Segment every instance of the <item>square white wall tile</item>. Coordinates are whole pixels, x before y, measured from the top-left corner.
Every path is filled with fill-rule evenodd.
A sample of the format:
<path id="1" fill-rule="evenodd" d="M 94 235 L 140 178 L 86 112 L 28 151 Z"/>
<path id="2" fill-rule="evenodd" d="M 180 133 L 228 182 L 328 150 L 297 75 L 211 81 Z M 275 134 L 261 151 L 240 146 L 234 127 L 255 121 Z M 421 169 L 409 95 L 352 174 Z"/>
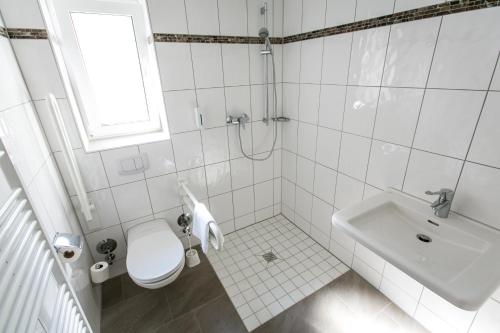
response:
<path id="1" fill-rule="evenodd" d="M 184 171 L 178 172 L 178 177 L 179 181 L 185 182 L 187 187 L 189 188 L 196 198 L 200 200 L 208 197 L 206 182 L 207 183 L 206 179 L 205 168 L 204 167 L 200 167 Z"/>
<path id="2" fill-rule="evenodd" d="M 407 146 L 411 146 L 416 128 L 424 91 L 423 89 L 395 88 L 381 88 L 374 131 L 374 138 Z"/>
<path id="3" fill-rule="evenodd" d="M 382 274 L 383 271 L 385 266 L 385 260 L 384 260 L 373 252 L 367 248 L 362 245 L 358 242 L 355 247 L 355 253 L 354 251 L 355 256 L 362 260 L 365 263 L 375 270 L 377 273 Z"/>
<path id="4" fill-rule="evenodd" d="M 217 0 L 185 0 L 189 33 L 192 34 L 219 35 L 219 24 Z"/>
<path id="5" fill-rule="evenodd" d="M 214 196 L 209 198 L 210 204 L 210 210 L 214 217 L 218 223 L 234 219 L 233 208 L 233 204 L 232 193 L 230 192 L 216 196 Z"/>
<path id="6" fill-rule="evenodd" d="M 298 108 L 299 88 L 299 84 L 293 83 L 284 83 L 283 86 L 283 92 L 284 96 L 283 105 L 283 114 L 291 119 L 298 120 Z"/>
<path id="7" fill-rule="evenodd" d="M 253 144 L 253 153 L 257 154 L 270 151 L 273 145 L 274 139 L 274 134 L 275 128 L 271 121 L 267 126 L 263 121 L 252 122 Z"/>
<path id="8" fill-rule="evenodd" d="M 311 161 L 302 157 L 298 156 L 297 161 L 297 185 L 303 188 L 312 193 L 313 192 L 314 172 L 314 162 Z"/>
<path id="9" fill-rule="evenodd" d="M 341 130 L 343 118 L 345 102 L 346 92 L 346 87 L 334 85 L 322 85 L 320 95 L 320 103 L 318 115 L 318 122 L 321 126 L 330 128 L 332 129 Z"/>
<path id="10" fill-rule="evenodd" d="M 231 165 L 231 173 L 232 185 L 233 189 L 237 189 L 251 185 L 253 182 L 253 165 L 252 161 L 246 158 L 240 158 L 230 161 Z"/>
<path id="11" fill-rule="evenodd" d="M 230 158 L 233 159 L 238 158 L 243 156 L 241 149 L 242 146 L 246 154 L 250 154 L 252 151 L 252 126 L 245 126 L 245 128 L 240 128 L 240 135 L 238 135 L 238 126 L 232 126 L 228 128 L 229 140 L 229 144 Z M 240 139 L 242 143 L 240 146 Z"/>
<path id="12" fill-rule="evenodd" d="M 497 331 L 500 326 L 500 319 L 498 315 L 500 311 L 500 303 L 497 302 L 491 299 L 489 299 L 480 309 L 477 315 L 474 319 L 473 323 L 469 331 L 471 333 L 493 333 Z"/>
<path id="13" fill-rule="evenodd" d="M 233 191 L 233 195 L 234 211 L 235 217 L 240 217 L 250 213 L 254 211 L 254 186 L 250 186 L 237 190 Z"/>
<path id="14" fill-rule="evenodd" d="M 375 86 L 380 85 L 381 81 L 389 34 L 389 27 L 382 27 L 355 32 L 353 37 L 348 84 L 359 85 L 368 85 Z"/>
<path id="15" fill-rule="evenodd" d="M 76 149 L 74 152 L 86 191 L 93 191 L 109 187 L 109 186 L 100 153 L 86 153 L 81 149 Z M 76 190 L 75 190 L 69 174 L 67 166 L 61 152 L 56 152 L 54 156 L 56 160 L 61 174 L 65 182 L 69 195 L 76 195 Z"/>
<path id="16" fill-rule="evenodd" d="M 388 187 L 392 187 L 398 189 L 402 189 L 403 182 L 410 152 L 410 148 L 374 140 L 372 144 L 366 182 L 379 188 L 384 189 Z"/>
<path id="17" fill-rule="evenodd" d="M 395 285 L 415 300 L 419 299 L 421 294 L 423 290 L 423 286 L 418 282 L 394 266 L 387 262 L 384 269 L 384 279 L 388 279 Z"/>
<path id="18" fill-rule="evenodd" d="M 399 24 L 391 26 L 391 31 L 385 65 L 383 79 L 383 84 L 388 86 L 409 87 L 425 87 L 429 73 L 433 54 L 440 25 L 441 17 L 431 18 L 432 19 L 421 20 Z"/>
<path id="19" fill-rule="evenodd" d="M 319 164 L 316 164 L 314 174 L 314 195 L 318 197 L 329 204 L 333 205 L 334 199 L 335 190 L 337 174 L 334 170 L 330 169 Z"/>
<path id="20" fill-rule="evenodd" d="M 267 159 L 263 161 L 253 161 L 254 181 L 255 183 L 259 183 L 265 181 L 273 179 L 274 169 L 274 158 L 276 158 L 276 152 Z M 267 153 L 257 155 L 257 158 L 263 158 L 269 154 Z"/>
<path id="21" fill-rule="evenodd" d="M 500 222 L 498 218 L 498 212 L 497 207 L 500 194 L 500 169 L 493 168 L 472 163 L 466 162 L 460 178 L 452 209 L 462 214 L 480 221 L 496 228 L 500 228 Z"/>
<path id="22" fill-rule="evenodd" d="M 322 78 L 321 83 L 326 84 L 345 84 L 347 83 L 351 46 L 353 34 L 351 33 L 337 35 L 324 37 L 323 65 L 322 68 Z"/>
<path id="23" fill-rule="evenodd" d="M 421 298 L 420 303 L 426 307 L 436 315 L 459 331 L 463 332 L 467 332 L 474 317 L 476 313 L 475 311 L 466 311 L 458 308 L 453 305 L 434 293 L 429 290 L 425 288 Z"/>
<path id="24" fill-rule="evenodd" d="M 19 105 L 23 103 L 28 102 L 31 98 L 29 94 L 14 53 L 10 44 L 10 40 L 7 38 L 2 38 L 0 41 L 0 69 L 3 78 L 0 84 L 0 110 L 2 111 L 8 108 Z"/>
<path id="25" fill-rule="evenodd" d="M 297 186 L 296 189 L 296 202 L 295 209 L 296 213 L 302 217 L 304 219 L 309 222 L 311 221 L 312 207 L 312 198 L 313 198 L 312 194 Z"/>
<path id="26" fill-rule="evenodd" d="M 153 210 L 155 213 L 182 205 L 181 201 L 180 194 L 178 190 L 179 186 L 177 176 L 176 174 L 170 174 L 166 175 L 147 179 L 147 184 L 149 192 L 149 196 L 151 199 L 151 203 Z"/>
<path id="27" fill-rule="evenodd" d="M 298 154 L 312 160 L 314 160 L 316 153 L 316 147 L 317 133 L 318 129 L 317 126 L 306 123 L 300 122 L 298 130 L 298 146 L 297 148 Z"/>
<path id="28" fill-rule="evenodd" d="M 483 10 L 479 10 L 444 16 L 435 53 L 429 80 L 428 87 L 466 89 L 486 89 L 492 76 L 499 49 L 494 46 L 500 44 L 500 22 L 498 18 L 500 8 L 496 7 Z M 467 22 L 466 26 L 462 22 Z"/>
<path id="29" fill-rule="evenodd" d="M 342 141 L 339 162 L 339 171 L 344 173 L 359 180 L 365 180 L 370 150 L 370 139 L 354 135 L 343 133 L 342 136 Z"/>
<path id="30" fill-rule="evenodd" d="M 347 90 L 344 117 L 343 126 L 343 130 L 351 133 L 368 137 L 372 137 L 373 128 L 377 107 L 380 87 L 348 87 Z"/>
<path id="31" fill-rule="evenodd" d="M 341 132 L 321 127 L 318 127 L 317 143 L 316 162 L 328 167 L 336 170 L 338 166 L 338 161 L 340 148 Z"/>
<path id="32" fill-rule="evenodd" d="M 354 270 L 377 289 L 381 286 L 380 285 L 382 278 L 381 274 L 375 270 L 358 257 L 354 256 L 353 260 L 352 269 Z"/>
<path id="33" fill-rule="evenodd" d="M 396 285 L 389 280 L 383 277 L 380 286 L 380 291 L 386 296 L 396 305 L 409 315 L 411 316 L 415 313 L 418 303 L 418 298 L 416 299 L 411 297 Z"/>
<path id="34" fill-rule="evenodd" d="M 201 140 L 200 133 L 199 131 L 194 131 L 178 134 L 172 135 L 172 140 L 176 164 L 178 170 L 182 170 L 194 168 L 200 166 L 204 164 L 204 159 Z"/>
<path id="35" fill-rule="evenodd" d="M 396 0 L 395 8 L 394 13 L 399 12 L 417 8 L 425 7 L 426 6 L 437 4 L 441 2 L 446 2 L 443 0 Z"/>
<path id="36" fill-rule="evenodd" d="M 16 57 L 33 100 L 39 100 L 47 98 L 49 93 L 53 94 L 58 98 L 65 98 L 65 92 L 53 54 L 49 41 L 40 39 L 36 40 L 22 39 L 14 39 L 10 41 L 14 50 Z"/>
<path id="37" fill-rule="evenodd" d="M 248 45 L 236 44 L 222 44 L 222 51 L 224 74 L 224 82 L 226 86 L 241 85 L 248 85 L 250 81 L 249 80 L 249 53 Z"/>
<path id="38" fill-rule="evenodd" d="M 454 189 L 457 183 L 460 172 L 463 162 L 459 160 L 443 156 L 417 150 L 412 150 L 404 182 L 403 191 L 429 201 L 435 199 L 424 194 L 426 190 L 430 190 L 434 191 L 441 188 L 447 188 Z"/>
<path id="39" fill-rule="evenodd" d="M 307 32 L 316 30 L 324 28 L 325 24 L 326 8 L 326 0 L 306 0 L 305 4 L 302 8 L 303 12 L 302 13 L 302 31 Z"/>
<path id="40" fill-rule="evenodd" d="M 287 205 L 289 207 L 294 207 L 295 205 L 295 184 L 283 178 L 282 183 L 282 199 L 283 203 Z"/>
<path id="41" fill-rule="evenodd" d="M 284 36 L 287 36 L 297 34 L 301 32 L 302 20 L 302 4 L 303 0 L 285 0 L 284 3 L 284 19 L 283 30 Z"/>
<path id="42" fill-rule="evenodd" d="M 128 221 L 152 214 L 151 201 L 150 203 L 148 190 L 146 185 L 146 181 L 141 181 L 113 187 L 112 186 L 112 191 L 120 219 L 123 222 Z"/>
<path id="43" fill-rule="evenodd" d="M 255 210 L 259 210 L 273 205 L 273 180 L 257 184 L 254 186 L 255 192 Z"/>
<path id="44" fill-rule="evenodd" d="M 282 172 L 282 176 L 286 179 L 290 181 L 295 182 L 296 180 L 296 167 L 297 155 L 284 150 L 282 156 L 282 161 L 283 165 Z"/>
<path id="45" fill-rule="evenodd" d="M 332 223 L 331 220 L 333 212 L 333 206 L 326 203 L 320 199 L 313 197 L 312 212 L 312 218 L 311 222 L 313 226 L 314 226 L 320 230 L 322 234 L 326 236 L 329 241 L 330 238 L 331 227 Z"/>
<path id="46" fill-rule="evenodd" d="M 251 100 L 250 96 L 251 90 L 250 86 L 240 86 L 236 87 L 225 87 L 225 93 L 227 113 L 229 115 L 235 116 L 239 116 L 245 112 L 250 118 L 252 115 L 251 104 Z M 221 106 L 223 105 L 219 104 Z"/>
<path id="47" fill-rule="evenodd" d="M 486 101 L 480 116 L 479 122 L 476 129 L 467 159 L 471 161 L 493 166 L 500 168 L 500 147 L 497 142 L 500 142 L 500 128 L 498 125 L 500 122 L 500 92 L 495 92 L 489 91 Z"/>
<path id="48" fill-rule="evenodd" d="M 109 188 L 106 189 L 104 189 L 88 193 L 89 200 L 94 204 L 95 208 L 92 212 L 92 217 L 96 224 L 100 225 L 103 229 L 121 223 L 116 209 L 115 204 L 113 197 Z M 79 202 L 76 196 L 71 198 L 77 215 L 80 221 L 84 221 L 84 217 L 80 209 Z M 87 228 L 85 223 L 81 223 L 81 226 L 85 234 L 89 232 Z"/>
<path id="49" fill-rule="evenodd" d="M 342 174 L 338 174 L 337 181 L 337 185 L 335 195 L 335 202 L 334 204 L 337 209 L 342 209 L 354 203 L 361 201 L 363 196 L 363 192 L 364 184 L 357 180 L 348 176 Z"/>
<path id="50" fill-rule="evenodd" d="M 230 163 L 228 161 L 224 162 L 205 166 L 207 184 L 208 188 L 208 192 L 209 196 L 211 196 L 231 191 L 231 180 Z"/>
<path id="51" fill-rule="evenodd" d="M 320 86 L 311 84 L 300 84 L 299 103 L 299 120 L 305 122 L 312 124 L 318 124 L 318 114 L 320 94 Z"/>
<path id="52" fill-rule="evenodd" d="M 175 90 L 194 89 L 194 80 L 192 63 L 191 58 L 191 51 L 190 44 L 184 43 L 155 43 L 162 86 L 164 91 L 171 90 Z"/>
<path id="53" fill-rule="evenodd" d="M 356 17 L 356 21 L 360 21 L 368 19 L 382 16 L 392 14 L 394 6 L 395 0 L 357 0 Z"/>
<path id="54" fill-rule="evenodd" d="M 326 19 L 325 27 L 330 27 L 344 24 L 354 22 L 354 18 L 356 9 L 356 0 L 327 0 L 327 4 Z"/>
<path id="55" fill-rule="evenodd" d="M 299 82 L 300 62 L 301 64 L 300 58 L 300 54 L 301 42 L 296 42 L 292 43 L 288 43 L 284 45 L 283 50 L 283 82 L 297 83 Z M 290 3 L 288 0 L 286 3 Z"/>
<path id="56" fill-rule="evenodd" d="M 134 174 L 121 174 L 122 166 L 121 159 L 128 159 L 138 154 L 139 151 L 137 146 L 133 146 L 129 147 L 121 148 L 110 150 L 100 152 L 102 158 L 110 186 L 114 186 L 139 180 L 144 179 L 144 173 L 142 172 Z"/>
<path id="57" fill-rule="evenodd" d="M 188 34 L 187 25 L 185 3 L 183 0 L 148 0 L 149 14 L 153 31 L 158 33 Z"/>
<path id="58" fill-rule="evenodd" d="M 426 90 L 414 140 L 414 147 L 417 148 L 462 159 L 465 158 L 482 106 L 485 94 L 484 92 L 472 91 L 448 90 Z"/>
<path id="59" fill-rule="evenodd" d="M 196 88 L 202 88 L 223 87 L 222 59 L 221 50 L 221 44 L 192 43 L 191 45 L 195 82 Z M 202 1 L 196 0 L 198 2 L 205 2 L 207 3 L 211 1 Z M 200 34 L 207 34 L 206 31 Z M 193 0 L 187 0 L 190 1 L 195 1 Z"/>
<path id="60" fill-rule="evenodd" d="M 287 125 L 283 127 L 282 140 L 282 147 L 287 150 L 295 153 L 297 152 L 298 138 L 298 127 L 299 123 L 294 120 L 292 120 L 287 123 Z"/>
<path id="61" fill-rule="evenodd" d="M 248 46 L 249 48 L 249 54 L 250 76 L 250 84 L 265 84 L 265 57 L 259 53 L 263 46 L 259 44 L 252 44 Z M 276 56 L 275 59 L 276 61 Z"/>
<path id="62" fill-rule="evenodd" d="M 300 81 L 302 83 L 313 83 L 318 84 L 321 80 L 322 66 L 323 44 L 323 38 L 315 38 L 313 39 L 302 41 L 301 54 Z M 308 8 L 311 4 L 307 3 Z"/>
<path id="63" fill-rule="evenodd" d="M 229 160 L 228 136 L 226 127 L 220 127 L 218 128 L 208 129 L 201 132 L 202 136 L 203 150 L 206 164 L 212 164 L 220 162 Z"/>
<path id="64" fill-rule="evenodd" d="M 218 0 L 217 5 L 218 5 L 220 25 L 220 31 L 221 35 L 226 35 L 245 36 L 248 34 L 247 29 L 247 4 L 245 0 Z"/>
<path id="65" fill-rule="evenodd" d="M 147 154 L 149 162 L 149 168 L 145 172 L 146 179 L 148 178 L 171 173 L 176 171 L 174 156 L 171 140 L 162 141 L 145 144 L 139 146 L 139 152 Z"/>
<path id="66" fill-rule="evenodd" d="M 196 117 L 194 110 L 197 105 L 195 90 L 184 90 L 182 91 L 175 91 L 165 92 L 164 96 L 167 114 L 169 126 L 171 133 L 178 133 L 197 129 Z"/>

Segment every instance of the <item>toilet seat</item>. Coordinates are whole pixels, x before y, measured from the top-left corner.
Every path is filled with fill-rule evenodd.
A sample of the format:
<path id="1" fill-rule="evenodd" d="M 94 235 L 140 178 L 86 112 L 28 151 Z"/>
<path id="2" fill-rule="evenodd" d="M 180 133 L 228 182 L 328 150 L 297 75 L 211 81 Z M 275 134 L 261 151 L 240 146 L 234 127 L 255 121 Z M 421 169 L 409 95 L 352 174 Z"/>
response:
<path id="1" fill-rule="evenodd" d="M 174 233 L 166 221 L 162 219 L 159 219 L 140 224 L 129 229 L 127 237 L 128 245 L 126 263 L 129 276 L 139 285 L 150 289 L 159 288 L 175 280 L 182 270 L 185 262 L 183 245 L 179 239 Z"/>

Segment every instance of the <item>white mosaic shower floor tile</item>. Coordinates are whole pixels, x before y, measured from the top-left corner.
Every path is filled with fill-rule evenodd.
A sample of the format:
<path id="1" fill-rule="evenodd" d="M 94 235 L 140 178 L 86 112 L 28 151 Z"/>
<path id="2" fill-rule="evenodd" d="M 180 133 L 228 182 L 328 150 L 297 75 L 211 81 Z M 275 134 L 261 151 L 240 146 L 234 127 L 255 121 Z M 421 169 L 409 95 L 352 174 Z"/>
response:
<path id="1" fill-rule="evenodd" d="M 219 252 L 209 251 L 207 256 L 214 269 L 249 332 L 291 306 L 335 279 L 347 271 L 348 267 L 341 262 L 292 223 L 280 215 L 258 223 L 225 236 L 224 250 Z"/>

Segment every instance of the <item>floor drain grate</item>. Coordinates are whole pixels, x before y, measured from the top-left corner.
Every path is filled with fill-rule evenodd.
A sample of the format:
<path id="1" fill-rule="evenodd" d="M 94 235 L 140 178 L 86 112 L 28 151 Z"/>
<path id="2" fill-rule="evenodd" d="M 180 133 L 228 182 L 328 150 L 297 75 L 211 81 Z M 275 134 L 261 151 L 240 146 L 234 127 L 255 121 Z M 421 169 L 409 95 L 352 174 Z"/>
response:
<path id="1" fill-rule="evenodd" d="M 273 261 L 279 258 L 272 252 L 268 252 L 262 255 L 262 256 L 267 263 L 268 261 L 268 263 Z"/>

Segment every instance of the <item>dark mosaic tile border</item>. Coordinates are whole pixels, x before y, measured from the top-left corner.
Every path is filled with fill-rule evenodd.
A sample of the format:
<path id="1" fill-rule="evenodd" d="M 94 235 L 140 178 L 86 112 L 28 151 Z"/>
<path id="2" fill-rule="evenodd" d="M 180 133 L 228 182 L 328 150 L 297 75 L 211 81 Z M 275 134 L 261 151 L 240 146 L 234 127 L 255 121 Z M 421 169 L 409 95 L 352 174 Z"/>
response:
<path id="1" fill-rule="evenodd" d="M 157 42 L 168 42 L 191 43 L 209 43 L 232 44 L 263 44 L 263 39 L 259 37 L 233 36 L 204 35 L 176 34 L 154 33 L 154 40 Z M 284 38 L 278 37 L 271 37 L 271 42 L 274 44 L 282 44 Z"/>
<path id="2" fill-rule="evenodd" d="M 0 27 L 0 37 L 4 37 L 8 38 L 9 36 L 6 28 L 2 27 Z"/>
<path id="3" fill-rule="evenodd" d="M 446 15 L 475 10 L 500 6 L 500 0 L 457 0 L 406 11 L 379 17 L 328 28 L 318 30 L 284 37 L 284 43 L 288 43 L 329 36 L 339 34 L 363 30 L 395 24 Z"/>
<path id="4" fill-rule="evenodd" d="M 12 39 L 48 39 L 47 31 L 45 29 L 13 28 L 7 28 L 8 36 Z"/>
<path id="5" fill-rule="evenodd" d="M 279 37 L 272 37 L 270 41 L 274 44 L 283 44 L 323 37 L 339 34 L 358 31 L 400 23 L 413 21 L 474 10 L 500 6 L 500 0 L 455 0 L 443 3 L 397 13 L 365 20 L 303 33 L 289 36 L 283 38 Z M 264 42 L 261 37 L 234 36 L 201 35 L 181 34 L 176 34 L 154 33 L 154 40 L 158 42 L 199 43 L 238 44 L 260 44 Z M 0 28 L 0 36 L 9 37 L 12 39 L 48 39 L 46 29 Z"/>

